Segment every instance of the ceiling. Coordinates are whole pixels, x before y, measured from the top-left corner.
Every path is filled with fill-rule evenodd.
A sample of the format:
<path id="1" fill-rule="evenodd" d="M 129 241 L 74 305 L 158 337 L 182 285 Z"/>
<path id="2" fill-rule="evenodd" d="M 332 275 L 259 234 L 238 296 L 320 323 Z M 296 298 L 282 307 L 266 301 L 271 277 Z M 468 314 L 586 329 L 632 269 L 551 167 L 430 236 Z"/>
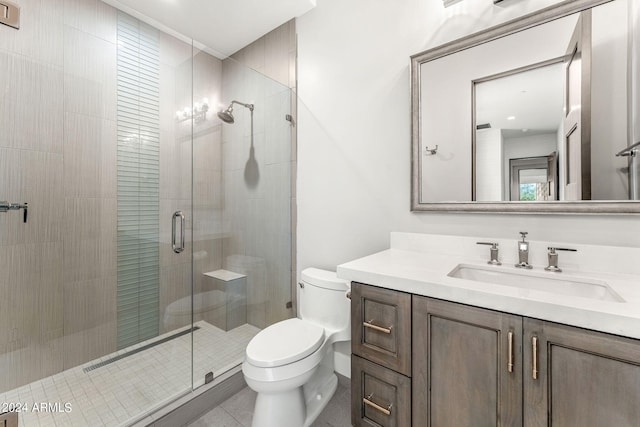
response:
<path id="1" fill-rule="evenodd" d="M 489 123 L 491 127 L 501 129 L 512 137 L 518 135 L 522 136 L 540 133 L 555 133 L 561 125 L 563 117 L 564 63 L 556 63 L 539 68 L 476 84 L 476 104 L 477 124 Z"/>
<path id="2" fill-rule="evenodd" d="M 156 0 L 102 0 L 105 2 L 180 39 L 193 39 L 198 47 L 221 59 L 225 58 L 293 18 L 300 16 L 315 7 L 316 0 Z"/>

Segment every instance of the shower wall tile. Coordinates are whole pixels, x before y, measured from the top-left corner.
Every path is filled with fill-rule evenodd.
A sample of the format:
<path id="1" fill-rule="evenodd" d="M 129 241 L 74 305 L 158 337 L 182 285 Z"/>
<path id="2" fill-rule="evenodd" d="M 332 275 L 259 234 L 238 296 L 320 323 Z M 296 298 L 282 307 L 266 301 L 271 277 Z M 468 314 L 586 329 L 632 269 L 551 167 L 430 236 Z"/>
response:
<path id="1" fill-rule="evenodd" d="M 0 332 L 0 371 L 4 373 L 0 378 L 0 390 L 6 390 L 58 371 L 62 368 L 61 342 L 62 332 L 62 320 L 60 315 L 62 308 L 62 280 L 60 267 L 61 245 L 52 243 L 6 246 L 0 246 L 0 270 L 4 272 L 0 280 L 0 293 L 4 296 L 0 301 L 0 324 L 4 325 Z M 32 307 L 28 310 L 15 310 L 16 307 Z"/>
<path id="2" fill-rule="evenodd" d="M 177 200 L 191 198 L 192 147 L 191 138 L 177 138 L 174 134 L 161 131 L 160 134 L 160 198 Z"/>
<path id="3" fill-rule="evenodd" d="M 176 68 L 183 64 L 191 69 L 191 60 L 193 53 L 192 45 L 163 32 L 159 32 L 160 63 Z"/>
<path id="4" fill-rule="evenodd" d="M 207 120 L 195 123 L 195 133 L 198 134 L 204 130 L 219 124 L 215 113 L 219 110 L 219 104 L 232 101 L 230 100 L 222 100 L 221 88 L 222 70 L 222 61 L 202 51 L 198 51 L 193 58 L 193 102 L 200 102 L 206 97 L 209 101 L 210 109 L 207 114 Z"/>
<path id="5" fill-rule="evenodd" d="M 15 56 L 11 73 L 15 78 L 13 82 L 16 100 L 14 115 L 14 147 L 24 149 L 61 153 L 63 131 L 62 127 L 63 91 L 63 73 L 60 68 L 39 63 L 27 58 Z"/>
<path id="6" fill-rule="evenodd" d="M 117 226 L 117 201 L 113 199 L 66 198 L 65 203 L 64 232 L 64 275 L 65 283 L 84 281 L 115 275 L 117 264 L 116 230 Z"/>
<path id="7" fill-rule="evenodd" d="M 65 113 L 64 128 L 65 133 L 64 150 L 65 197 L 99 197 L 116 198 L 117 156 L 116 131 L 116 123 L 112 121 L 74 113 Z"/>
<path id="8" fill-rule="evenodd" d="M 249 115 L 239 112 L 234 126 L 223 126 L 222 145 L 224 198 L 223 203 L 223 226 L 226 234 L 223 243 L 223 254 L 225 262 L 240 256 L 260 260 L 265 266 L 261 274 L 248 278 L 248 301 L 247 314 L 248 322 L 261 328 L 294 314 L 286 307 L 285 303 L 291 300 L 295 254 L 292 248 L 292 226 L 294 218 L 292 212 L 294 178 L 291 169 L 296 163 L 291 161 L 295 153 L 292 136 L 295 130 L 285 119 L 286 114 L 293 114 L 290 86 L 295 86 L 295 22 L 291 21 L 234 55 L 232 59 L 223 61 L 223 94 L 225 98 L 249 100 L 255 104 L 253 138 Z M 260 70 L 271 79 L 265 77 L 242 66 Z"/>
<path id="9" fill-rule="evenodd" d="M 292 44 L 292 32 L 291 30 L 293 26 L 286 23 L 275 29 L 264 36 L 265 44 L 265 61 L 264 74 L 275 80 L 288 88 L 290 82 L 290 74 L 289 57 Z M 295 40 L 293 40 L 293 44 L 295 47 Z"/>
<path id="10" fill-rule="evenodd" d="M 62 63 L 63 39 L 62 29 L 63 17 L 63 0 L 20 0 L 21 10 L 21 25 L 19 31 L 4 25 L 0 27 L 0 49 L 9 52 L 29 58 L 40 63 L 61 67 Z"/>
<path id="11" fill-rule="evenodd" d="M 3 114 L 0 114 L 0 129 L 3 129 L 0 133 L 0 147 L 12 147 L 14 134 L 15 106 L 17 102 L 15 87 L 10 78 L 3 78 L 0 84 L 0 110 Z M 10 76 L 14 68 L 14 64 L 13 55 L 1 50 L 0 51 L 0 76 Z"/>
<path id="12" fill-rule="evenodd" d="M 63 243 L 60 241 L 40 244 L 40 254 L 41 276 L 39 292 L 39 299 L 37 309 L 39 315 L 41 331 L 56 331 L 60 330 L 63 324 L 63 315 L 62 308 L 64 304 L 63 293 Z"/>
<path id="13" fill-rule="evenodd" d="M 99 195 L 104 198 L 115 199 L 117 195 L 117 127 L 116 122 L 104 119 L 100 122 L 101 132 L 101 137 L 99 175 Z"/>
<path id="14" fill-rule="evenodd" d="M 64 33 L 64 89 L 65 111 L 72 112 L 115 120 L 117 98 L 116 93 L 116 45 L 112 43 L 69 26 L 64 26 Z"/>
<path id="15" fill-rule="evenodd" d="M 269 145 L 269 150 L 265 150 L 264 160 L 265 164 L 272 164 L 286 162 L 290 162 L 292 153 L 290 141 L 291 141 L 291 126 L 289 122 L 285 120 L 286 115 L 291 113 L 291 91 L 287 89 L 280 87 L 280 91 L 274 93 L 268 96 L 265 100 L 266 117 L 265 120 L 265 138 L 269 141 L 275 141 L 275 143 Z"/>
<path id="16" fill-rule="evenodd" d="M 234 59 L 234 60 L 242 64 L 246 67 L 259 72 L 265 72 L 265 37 L 262 37 L 230 56 Z"/>
<path id="17" fill-rule="evenodd" d="M 95 35 L 109 42 L 113 43 L 117 43 L 117 9 L 99 0 L 96 0 L 97 4 L 97 20 L 94 35 Z"/>
<path id="18" fill-rule="evenodd" d="M 222 269 L 222 238 L 202 238 L 194 241 L 194 263 L 193 267 L 194 275 L 194 292 L 205 292 L 210 290 L 210 281 L 205 278 L 204 273 L 210 272 Z"/>
<path id="19" fill-rule="evenodd" d="M 110 275 L 87 281 L 65 282 L 64 287 L 64 370 L 110 353 L 116 351 L 116 287 L 117 279 L 115 275 Z"/>
<path id="20" fill-rule="evenodd" d="M 101 38 L 112 43 L 116 43 L 116 28 L 117 10 L 99 0 L 64 0 L 64 24 L 97 37 Z"/>
<path id="21" fill-rule="evenodd" d="M 62 155 L 35 151 L 11 149 L 0 149 L 0 193 L 6 198 L 16 202 L 26 202 L 29 206 L 27 224 L 23 223 L 23 211 L 12 211 L 0 217 L 0 245 L 8 245 L 25 243 L 59 241 L 61 237 L 60 225 L 62 217 L 61 208 L 63 203 L 61 199 L 62 193 Z"/>
<path id="22" fill-rule="evenodd" d="M 196 135 L 193 141 L 194 158 L 193 161 L 194 168 L 202 170 L 209 170 L 222 171 L 222 161 L 221 157 L 222 153 L 222 140 L 221 142 L 222 130 L 221 125 L 216 125 L 216 126 L 209 128 L 206 133 Z"/>
<path id="23" fill-rule="evenodd" d="M 175 316 L 176 311 L 173 311 L 174 316 L 168 316 L 166 312 L 169 305 L 183 298 L 191 296 L 191 262 L 171 266 L 161 267 L 160 272 L 160 294 L 159 306 L 160 314 L 159 319 L 160 323 L 159 328 L 161 334 L 177 328 L 191 324 L 191 317 L 188 312 L 183 312 L 184 316 Z M 190 303 L 187 301 L 187 308 Z M 173 306 L 172 310 L 177 306 Z M 201 319 L 193 319 L 196 321 Z"/>
<path id="24" fill-rule="evenodd" d="M 290 286 L 291 270 L 289 265 L 283 265 L 275 264 L 276 266 L 273 276 L 273 280 L 268 288 L 267 300 L 274 302 L 267 305 L 266 320 L 269 325 L 291 317 L 293 316 L 293 311 L 286 307 L 286 302 L 291 300 L 291 291 Z M 290 239 L 290 235 L 283 235 L 283 239 Z"/>
<path id="25" fill-rule="evenodd" d="M 184 108 L 176 105 L 175 86 L 175 67 L 161 62 L 160 65 L 160 79 L 159 83 L 160 99 L 160 128 L 162 132 L 175 133 L 176 121 L 176 111 Z"/>

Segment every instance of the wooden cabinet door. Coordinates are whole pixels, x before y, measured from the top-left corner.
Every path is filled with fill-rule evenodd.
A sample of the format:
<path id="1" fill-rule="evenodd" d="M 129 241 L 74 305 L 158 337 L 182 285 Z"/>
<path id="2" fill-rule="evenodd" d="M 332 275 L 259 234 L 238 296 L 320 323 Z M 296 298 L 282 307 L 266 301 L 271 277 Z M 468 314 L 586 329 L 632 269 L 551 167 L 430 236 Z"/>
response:
<path id="1" fill-rule="evenodd" d="M 401 374 L 354 355 L 352 359 L 352 377 L 351 381 L 352 393 L 352 425 L 358 427 L 362 426 L 383 427 L 405 427 L 410 425 L 411 415 L 411 379 Z"/>
<path id="2" fill-rule="evenodd" d="M 534 319 L 524 319 L 524 409 L 525 427 L 551 426 L 556 427 L 640 427 L 640 341 L 595 332 Z"/>
<path id="3" fill-rule="evenodd" d="M 412 423 L 413 427 L 451 427 L 522 426 L 522 361 L 521 345 L 522 317 L 423 297 L 413 295 Z"/>
<path id="4" fill-rule="evenodd" d="M 362 357 L 408 376 L 411 374 L 411 295 L 407 293 L 366 285 L 354 282 L 352 286 L 352 352 Z"/>

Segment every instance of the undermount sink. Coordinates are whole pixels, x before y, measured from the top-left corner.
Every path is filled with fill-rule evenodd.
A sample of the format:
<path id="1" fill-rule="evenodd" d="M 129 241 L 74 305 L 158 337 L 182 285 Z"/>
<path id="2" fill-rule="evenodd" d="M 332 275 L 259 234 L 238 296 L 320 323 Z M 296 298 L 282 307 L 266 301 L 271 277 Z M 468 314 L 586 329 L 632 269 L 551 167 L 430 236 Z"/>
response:
<path id="1" fill-rule="evenodd" d="M 604 282 L 589 279 L 570 277 L 572 276 L 563 277 L 562 273 L 519 271 L 497 266 L 483 266 L 460 264 L 448 273 L 449 277 L 464 279 L 477 282 L 494 284 L 529 290 L 546 292 L 555 294 L 573 296 L 613 302 L 626 302 Z"/>

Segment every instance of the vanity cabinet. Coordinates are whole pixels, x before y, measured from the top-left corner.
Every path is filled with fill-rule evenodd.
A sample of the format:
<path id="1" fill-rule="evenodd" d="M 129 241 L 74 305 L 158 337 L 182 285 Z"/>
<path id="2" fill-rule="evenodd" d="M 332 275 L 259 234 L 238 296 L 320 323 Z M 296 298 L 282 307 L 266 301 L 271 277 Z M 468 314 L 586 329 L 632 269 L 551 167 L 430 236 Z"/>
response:
<path id="1" fill-rule="evenodd" d="M 352 425 L 359 426 L 405 427 L 411 424 L 411 294 L 366 285 L 354 282 L 351 287 L 352 351 Z"/>
<path id="2" fill-rule="evenodd" d="M 604 426 L 640 427 L 640 341 L 524 317 L 524 362 L 523 366 L 524 386 L 524 411 L 525 427 L 559 426 L 578 427 Z"/>
<path id="3" fill-rule="evenodd" d="M 413 425 L 422 427 L 459 426 L 522 426 L 522 386 L 521 345 L 522 317 L 418 296 L 413 296 Z"/>
<path id="4" fill-rule="evenodd" d="M 640 427 L 640 341 L 536 319 L 355 283 L 352 288 L 352 422 L 354 426 L 475 427 L 489 426 L 558 427 Z M 401 339 L 401 330 L 393 338 L 370 336 L 362 323 L 384 318 L 389 330 L 409 327 L 410 339 Z M 396 362 L 405 352 L 410 353 L 409 372 L 398 370 L 407 364 Z M 379 317 L 376 312 L 381 306 L 386 317 Z M 404 317 L 409 312 L 409 321 Z"/>
<path id="5" fill-rule="evenodd" d="M 611 426 L 640 427 L 640 341 L 535 319 L 418 296 L 413 296 L 413 361 L 412 392 L 413 426 L 459 426 L 590 427 Z"/>

